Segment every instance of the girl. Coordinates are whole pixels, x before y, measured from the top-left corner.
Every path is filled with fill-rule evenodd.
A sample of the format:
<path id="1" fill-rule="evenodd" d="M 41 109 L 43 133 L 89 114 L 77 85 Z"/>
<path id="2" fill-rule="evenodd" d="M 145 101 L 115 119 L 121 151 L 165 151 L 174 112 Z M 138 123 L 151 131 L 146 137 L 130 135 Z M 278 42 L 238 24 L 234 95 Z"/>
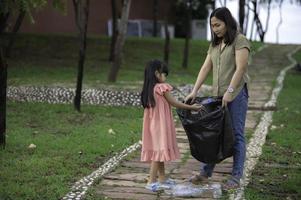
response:
<path id="1" fill-rule="evenodd" d="M 144 74 L 144 82 L 141 94 L 141 102 L 144 109 L 143 128 L 142 144 L 141 161 L 147 162 L 151 162 L 150 167 L 150 173 L 148 182 L 146 188 L 153 191 L 157 191 L 161 189 L 169 189 L 176 183 L 170 179 L 166 179 L 165 175 L 164 162 L 179 159 L 180 157 L 179 151 L 176 140 L 176 133 L 171 108 L 172 106 L 184 109 L 198 110 L 202 107 L 199 105 L 189 105 L 176 101 L 170 93 L 172 88 L 169 84 L 164 83 L 168 74 L 168 69 L 166 65 L 160 61 L 156 60 L 148 61 Z M 158 181 L 157 178 L 157 174 L 159 174 Z"/>
<path id="2" fill-rule="evenodd" d="M 238 32 L 237 24 L 231 13 L 226 7 L 214 9 L 210 16 L 210 20 L 212 39 L 207 56 L 197 78 L 193 90 L 185 99 L 194 99 L 197 93 L 210 71 L 213 70 L 213 95 L 218 96 L 223 96 L 223 106 L 227 106 L 230 112 L 235 139 L 233 162 L 232 175 L 223 186 L 225 190 L 238 188 L 243 172 L 246 150 L 245 144 L 244 129 L 246 116 L 248 105 L 248 91 L 247 86 L 249 78 L 247 68 L 250 49 L 250 45 L 245 36 Z M 208 177 L 211 177 L 215 164 L 211 163 L 207 163 L 201 167 L 200 174 L 191 178 L 191 183 L 199 183 L 203 181 L 207 181 Z"/>

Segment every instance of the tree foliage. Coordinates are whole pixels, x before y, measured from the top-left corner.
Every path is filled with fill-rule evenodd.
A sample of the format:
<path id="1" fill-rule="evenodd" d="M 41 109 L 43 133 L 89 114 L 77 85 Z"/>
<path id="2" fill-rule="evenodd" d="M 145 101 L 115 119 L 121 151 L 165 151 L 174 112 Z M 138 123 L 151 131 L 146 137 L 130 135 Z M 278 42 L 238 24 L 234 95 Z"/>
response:
<path id="1" fill-rule="evenodd" d="M 32 15 L 32 11 L 35 10 L 39 9 L 47 5 L 48 1 L 49 0 L 2 0 L 0 4 L 0 14 L 15 14 L 19 12 L 19 11 L 23 11 L 26 12 L 26 13 L 31 20 L 33 23 L 34 21 L 34 19 Z M 53 6 L 59 10 L 64 11 L 66 11 L 66 0 L 53 0 L 52 3 Z"/>

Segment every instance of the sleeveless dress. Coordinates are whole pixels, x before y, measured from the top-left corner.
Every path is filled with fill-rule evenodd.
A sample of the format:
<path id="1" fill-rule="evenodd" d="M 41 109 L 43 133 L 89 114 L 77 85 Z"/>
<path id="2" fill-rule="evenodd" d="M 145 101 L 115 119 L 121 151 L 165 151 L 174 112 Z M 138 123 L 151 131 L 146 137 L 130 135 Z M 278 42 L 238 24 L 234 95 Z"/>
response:
<path id="1" fill-rule="evenodd" d="M 158 161 L 162 162 L 174 160 L 179 159 L 180 157 L 179 149 L 177 145 L 176 136 L 176 132 L 172 114 L 171 107 L 163 95 L 166 92 L 172 90 L 172 86 L 166 83 L 157 83 L 154 88 L 154 97 L 156 104 L 154 107 L 144 109 L 143 125 L 142 140 L 141 161 L 149 162 L 152 161 Z"/>

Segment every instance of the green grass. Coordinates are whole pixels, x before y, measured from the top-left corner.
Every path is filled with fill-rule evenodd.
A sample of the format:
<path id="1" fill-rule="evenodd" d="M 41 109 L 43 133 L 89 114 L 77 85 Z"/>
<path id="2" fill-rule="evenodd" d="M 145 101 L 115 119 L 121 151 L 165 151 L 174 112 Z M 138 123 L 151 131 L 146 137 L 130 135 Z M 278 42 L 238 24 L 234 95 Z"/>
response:
<path id="1" fill-rule="evenodd" d="M 74 87 L 76 83 L 78 51 L 79 46 L 77 37 L 64 35 L 44 35 L 20 34 L 17 38 L 11 57 L 8 61 L 9 62 L 8 75 L 8 85 L 56 85 Z M 100 88 L 105 87 L 126 88 L 140 88 L 143 80 L 143 72 L 145 64 L 148 60 L 156 58 L 162 60 L 163 54 L 164 40 L 159 38 L 127 38 L 125 45 L 123 64 L 119 72 L 117 82 L 113 84 L 107 82 L 107 78 L 111 65 L 108 61 L 110 42 L 110 38 L 106 37 L 89 37 L 87 43 L 87 55 L 85 64 L 84 79 L 83 83 L 85 87 L 91 87 Z M 206 56 L 209 43 L 208 41 L 192 40 L 189 57 L 189 65 L 187 69 L 182 69 L 182 58 L 184 43 L 184 39 L 172 39 L 170 47 L 171 51 L 169 64 L 170 74 L 167 81 L 172 84 L 193 84 L 195 81 L 200 68 Z M 252 55 L 262 44 L 257 42 L 252 44 Z M 205 83 L 210 84 L 212 80 L 210 75 Z"/>
<path id="2" fill-rule="evenodd" d="M 276 129 L 269 130 L 267 137 L 266 143 L 263 148 L 263 153 L 253 173 L 251 182 L 246 190 L 246 199 L 301 199 L 301 133 L 301 103 L 301 95 L 300 91 L 301 79 L 301 73 L 291 70 L 286 76 L 283 89 L 280 94 L 278 101 L 278 110 L 273 115 L 273 125 L 276 126 Z M 301 52 L 299 52 L 296 58 L 301 61 Z"/>
<path id="3" fill-rule="evenodd" d="M 111 156 L 137 141 L 141 138 L 142 108 L 133 107 L 82 106 L 82 113 L 75 112 L 71 105 L 53 105 L 38 103 L 15 103 L 9 102 L 7 113 L 7 145 L 5 150 L 0 151 L 0 157 L 1 161 L 0 170 L 0 199 L 11 199 L 15 200 L 32 199 L 59 199 L 67 193 L 74 182 L 87 175 L 100 166 Z M 28 146 L 32 143 L 37 146 L 35 150 L 28 149 Z M 114 130 L 115 134 L 107 133 L 110 128 Z"/>
<path id="4" fill-rule="evenodd" d="M 29 35 L 19 35 L 15 45 L 13 53 L 9 61 L 8 80 L 9 85 L 29 85 L 33 84 L 37 85 L 68 85 L 72 86 L 75 84 L 77 72 L 78 42 L 76 37 L 70 36 L 55 35 L 51 36 L 43 35 Z M 161 59 L 163 55 L 164 40 L 151 38 L 127 38 L 125 46 L 123 64 L 119 73 L 118 80 L 115 86 L 120 87 L 126 84 L 129 86 L 134 85 L 134 86 L 141 85 L 143 78 L 143 72 L 145 64 L 148 60 L 156 58 Z M 184 44 L 184 40 L 180 39 L 175 39 L 171 41 L 171 51 L 169 69 L 170 67 L 170 74 L 168 81 L 176 84 L 193 83 L 195 80 L 200 67 L 205 57 L 209 43 L 206 41 L 192 41 L 191 45 L 188 70 L 181 67 L 182 59 L 182 55 Z M 87 57 L 85 65 L 84 80 L 84 84 L 90 87 L 99 87 L 108 85 L 107 80 L 109 69 L 111 65 L 108 61 L 108 55 L 110 42 L 110 38 L 106 37 L 91 37 L 88 39 L 87 52 Z"/>

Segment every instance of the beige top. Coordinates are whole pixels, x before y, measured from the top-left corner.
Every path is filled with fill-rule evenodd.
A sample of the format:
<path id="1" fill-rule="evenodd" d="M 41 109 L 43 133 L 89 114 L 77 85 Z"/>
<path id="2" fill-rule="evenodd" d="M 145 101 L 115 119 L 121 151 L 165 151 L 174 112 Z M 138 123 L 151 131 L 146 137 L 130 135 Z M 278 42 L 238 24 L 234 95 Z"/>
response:
<path id="1" fill-rule="evenodd" d="M 237 36 L 231 45 L 226 45 L 221 51 L 219 45 L 214 47 L 210 44 L 208 51 L 213 65 L 213 95 L 218 96 L 223 96 L 229 86 L 234 73 L 236 69 L 235 54 L 235 50 L 240 50 L 238 49 L 247 48 L 250 52 L 250 43 L 243 34 L 238 34 Z M 248 71 L 246 70 L 241 81 L 233 93 L 233 98 L 235 98 L 241 90 L 246 82 L 247 84 L 249 80 Z"/>

